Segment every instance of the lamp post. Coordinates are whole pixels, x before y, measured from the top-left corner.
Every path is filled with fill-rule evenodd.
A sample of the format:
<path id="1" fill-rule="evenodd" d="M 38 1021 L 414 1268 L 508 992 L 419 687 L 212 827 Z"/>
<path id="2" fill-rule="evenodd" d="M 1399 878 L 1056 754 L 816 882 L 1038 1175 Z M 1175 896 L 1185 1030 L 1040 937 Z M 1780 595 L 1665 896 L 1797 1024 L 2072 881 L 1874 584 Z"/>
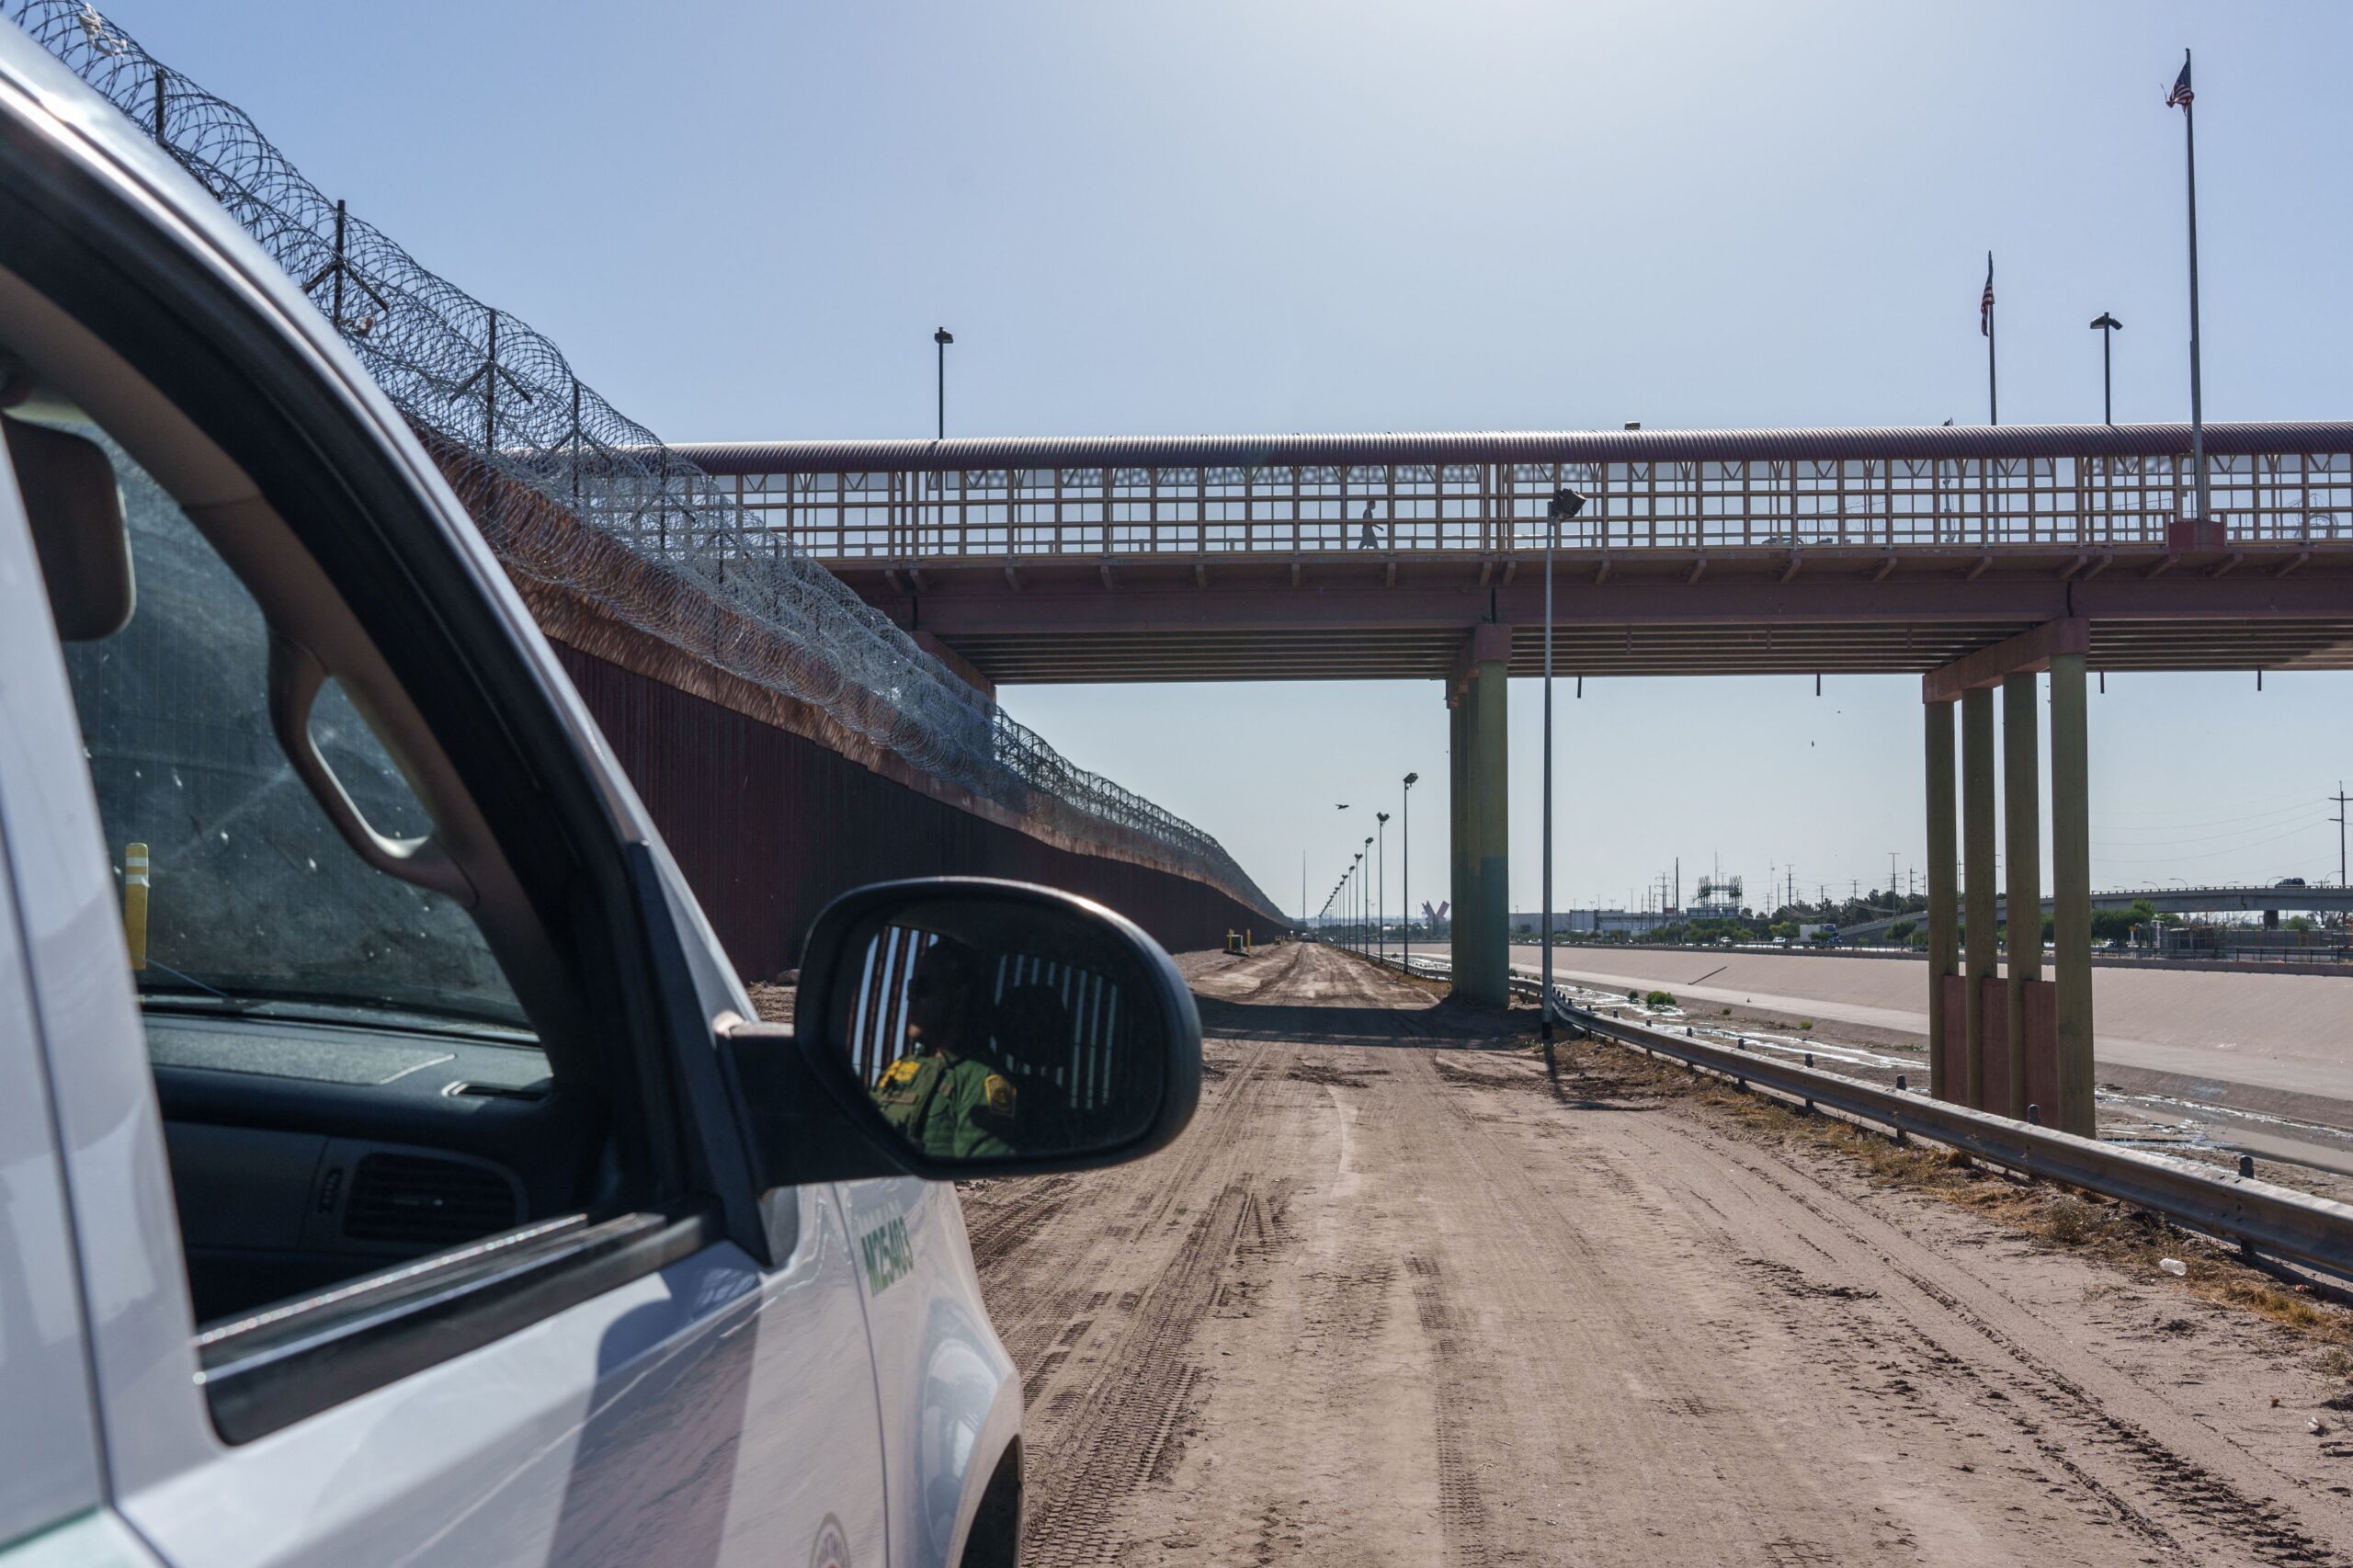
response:
<path id="1" fill-rule="evenodd" d="M 942 327 L 936 330 L 933 338 L 937 350 L 938 373 L 937 378 L 938 398 L 938 415 L 937 438 L 944 440 L 944 348 L 954 341 L 953 335 Z"/>
<path id="2" fill-rule="evenodd" d="M 1410 969 L 1410 939 L 1413 930 L 1413 907 L 1410 897 L 1410 790 L 1418 778 L 1418 773 L 1410 772 L 1404 777 L 1401 801 L 1401 902 L 1404 914 L 1404 959 Z"/>
<path id="3" fill-rule="evenodd" d="M 1356 878 L 1352 891 L 1351 912 L 1352 921 L 1356 927 L 1354 948 L 1361 955 L 1364 944 L 1362 912 L 1364 905 L 1364 881 L 1362 871 L 1365 856 L 1364 851 L 1357 851 L 1352 863 L 1351 875 Z"/>
<path id="4" fill-rule="evenodd" d="M 1374 919 L 1377 960 L 1385 960 L 1385 824 L 1390 819 L 1390 812 L 1377 812 L 1378 832 L 1381 840 L 1375 881 L 1376 892 Z"/>
<path id="5" fill-rule="evenodd" d="M 2112 382 L 2110 349 L 2113 331 L 2121 329 L 2123 324 L 2106 312 L 2088 324 L 2090 328 L 2100 331 L 2102 335 L 2104 424 L 2112 425 Z"/>
<path id="6" fill-rule="evenodd" d="M 1372 904 L 1372 890 L 1369 881 L 1360 884 L 1360 905 L 1367 913 L 1368 920 Z M 1368 835 L 1364 842 L 1364 849 L 1358 858 L 1365 862 L 1368 874 L 1372 869 L 1371 856 L 1375 841 L 1373 835 Z M 1369 949 L 1370 945 L 1367 933 L 1360 930 L 1360 946 Z"/>
<path id="7" fill-rule="evenodd" d="M 1544 553 L 1544 665 L 1542 718 L 1542 855 L 1540 936 L 1540 1029 L 1550 1068 L 1552 1064 L 1553 1008 L 1552 963 L 1552 893 L 1553 719 L 1552 715 L 1553 656 L 1553 554 L 1560 523 L 1578 516 L 1588 498 L 1564 486 L 1554 492 L 1547 506 Z"/>

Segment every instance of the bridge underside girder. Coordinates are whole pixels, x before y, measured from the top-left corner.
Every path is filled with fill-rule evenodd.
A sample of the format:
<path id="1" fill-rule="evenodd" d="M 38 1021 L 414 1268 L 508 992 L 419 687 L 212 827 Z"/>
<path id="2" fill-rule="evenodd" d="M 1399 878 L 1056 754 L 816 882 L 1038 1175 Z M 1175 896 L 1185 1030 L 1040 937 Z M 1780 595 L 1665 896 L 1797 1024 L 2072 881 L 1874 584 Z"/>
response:
<path id="1" fill-rule="evenodd" d="M 2037 549 L 1857 551 L 1563 551 L 1555 558 L 1556 670 L 1567 676 L 1925 672 L 2048 621 L 2074 616 L 2089 620 L 2091 670 L 2353 669 L 2353 550 L 2250 547 L 2200 553 Z M 833 562 L 843 579 L 897 622 L 933 634 L 997 683 L 1444 677 L 1471 626 L 1512 624 L 1511 673 L 1541 673 L 1541 556 L 1489 559 L 1334 552 L 1285 561 L 1263 554 L 1008 563 L 1002 558 Z"/>

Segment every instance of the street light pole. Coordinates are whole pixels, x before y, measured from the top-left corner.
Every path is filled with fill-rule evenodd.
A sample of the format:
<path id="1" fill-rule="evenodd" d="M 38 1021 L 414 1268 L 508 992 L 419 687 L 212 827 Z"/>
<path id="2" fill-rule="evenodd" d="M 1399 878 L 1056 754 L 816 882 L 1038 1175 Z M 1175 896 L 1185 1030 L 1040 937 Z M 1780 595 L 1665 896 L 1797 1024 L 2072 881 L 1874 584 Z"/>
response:
<path id="1" fill-rule="evenodd" d="M 1377 947 L 1377 960 L 1385 961 L 1385 824 L 1390 819 L 1390 812 L 1377 812 L 1378 833 L 1381 840 L 1375 881 L 1376 892 L 1374 921 Z"/>
<path id="2" fill-rule="evenodd" d="M 1368 835 L 1364 841 L 1364 850 L 1359 858 L 1365 865 L 1369 874 L 1373 869 L 1372 852 L 1375 841 L 1373 835 Z M 1368 881 L 1363 885 L 1360 899 L 1369 917 L 1371 907 L 1372 889 Z M 1369 933 L 1360 931 L 1361 944 L 1369 950 L 1370 945 Z"/>
<path id="3" fill-rule="evenodd" d="M 2104 423 L 2112 426 L 2112 393 L 2111 343 L 2113 331 L 2121 329 L 2123 324 L 2106 312 L 2087 324 L 2102 334 Z"/>
<path id="4" fill-rule="evenodd" d="M 1410 940 L 1414 926 L 1412 903 L 1410 897 L 1410 790 L 1418 778 L 1417 772 L 1410 772 L 1404 777 L 1401 801 L 1401 903 L 1403 907 L 1404 957 L 1410 969 Z"/>
<path id="5" fill-rule="evenodd" d="M 937 352 L 938 372 L 937 377 L 938 408 L 937 438 L 944 440 L 944 348 L 954 341 L 953 335 L 942 327 L 936 330 L 933 335 Z"/>
<path id="6" fill-rule="evenodd" d="M 1364 954 L 1367 944 L 1364 919 L 1364 914 L 1367 904 L 1367 887 L 1365 871 L 1366 851 L 1358 851 L 1355 858 L 1354 869 L 1356 880 L 1354 893 L 1354 911 L 1356 928 L 1356 947 L 1360 957 Z M 1371 842 L 1369 838 L 1366 842 L 1369 846 Z"/>
<path id="7" fill-rule="evenodd" d="M 1553 700 L 1554 651 L 1553 555 L 1560 522 L 1576 517 L 1586 503 L 1586 496 L 1564 487 L 1556 490 L 1547 506 L 1544 553 L 1544 595 L 1541 816 L 1540 942 L 1540 1029 L 1550 1068 L 1552 1064 L 1553 1011 L 1552 954 L 1553 855 Z"/>

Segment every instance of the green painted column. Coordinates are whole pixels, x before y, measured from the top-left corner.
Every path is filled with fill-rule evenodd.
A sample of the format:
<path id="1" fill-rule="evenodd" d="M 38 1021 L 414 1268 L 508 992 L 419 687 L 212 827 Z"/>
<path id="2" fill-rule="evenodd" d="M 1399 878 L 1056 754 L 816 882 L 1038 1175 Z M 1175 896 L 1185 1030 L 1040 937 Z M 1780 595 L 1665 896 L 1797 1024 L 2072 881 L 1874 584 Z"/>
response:
<path id="1" fill-rule="evenodd" d="M 2094 1010 L 2092 986 L 2088 802 L 2088 764 L 2086 656 L 2065 653 L 2052 659 L 2051 690 L 2055 1011 L 2057 1029 L 2059 1106 L 2051 1121 L 2063 1131 L 2087 1137 L 2097 1136 L 2094 1105 Z"/>
<path id="2" fill-rule="evenodd" d="M 1466 994 L 1473 1000 L 1501 1006 L 1509 1001 L 1509 926 L 1507 823 L 1507 722 L 1508 665 L 1503 659 L 1481 659 L 1475 665 L 1469 698 L 1471 710 L 1470 784 L 1474 800 L 1472 856 L 1469 868 L 1468 902 L 1477 912 L 1468 970 L 1457 971 L 1470 977 Z"/>
<path id="3" fill-rule="evenodd" d="M 1449 732 L 1449 956 L 1455 976 L 1468 974 L 1471 950 L 1466 938 L 1472 915 L 1469 908 L 1467 869 L 1471 858 L 1472 800 L 1468 770 L 1470 705 L 1467 694 L 1449 684 L 1448 699 Z"/>
<path id="4" fill-rule="evenodd" d="M 2006 906 L 2007 910 L 2006 975 L 2006 1036 L 2008 1105 L 1985 1108 L 2022 1119 L 2027 1116 L 2025 984 L 2040 977 L 2041 957 L 2039 728 L 2037 676 L 2028 672 L 2005 676 L 2002 697 Z M 2042 1107 L 2046 1119 L 2055 1119 L 2056 1107 Z"/>
<path id="5" fill-rule="evenodd" d="M 1961 770 L 1963 872 L 1965 906 L 1963 974 L 1966 981 L 1965 1072 L 1956 1097 L 1972 1108 L 1984 1108 L 1984 1053 L 1986 1046 L 1981 982 L 1997 973 L 1995 835 L 1995 697 L 1991 689 L 1966 690 L 1961 699 Z"/>
<path id="6" fill-rule="evenodd" d="M 1929 1057 L 1931 1095 L 1939 1099 L 1958 1098 L 1959 1087 L 1946 1082 L 1944 981 L 1958 971 L 1957 845 L 1954 704 L 1948 702 L 1925 702 L 1926 738 Z"/>

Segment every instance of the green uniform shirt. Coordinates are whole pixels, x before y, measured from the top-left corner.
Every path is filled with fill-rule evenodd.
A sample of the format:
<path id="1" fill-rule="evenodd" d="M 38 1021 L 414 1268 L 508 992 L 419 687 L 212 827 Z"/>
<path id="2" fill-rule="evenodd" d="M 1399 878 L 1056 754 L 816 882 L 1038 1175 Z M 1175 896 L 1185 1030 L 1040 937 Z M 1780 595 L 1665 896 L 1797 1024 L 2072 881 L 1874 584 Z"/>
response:
<path id="1" fill-rule="evenodd" d="M 901 1059 L 886 1071 L 873 1095 L 887 1121 L 905 1133 L 926 1153 L 934 1157 L 964 1158 L 1010 1155 L 1014 1151 L 1008 1140 L 1016 1125 L 1017 1096 L 1010 1081 L 980 1061 L 967 1058 L 950 1062 L 938 1052 Z"/>

